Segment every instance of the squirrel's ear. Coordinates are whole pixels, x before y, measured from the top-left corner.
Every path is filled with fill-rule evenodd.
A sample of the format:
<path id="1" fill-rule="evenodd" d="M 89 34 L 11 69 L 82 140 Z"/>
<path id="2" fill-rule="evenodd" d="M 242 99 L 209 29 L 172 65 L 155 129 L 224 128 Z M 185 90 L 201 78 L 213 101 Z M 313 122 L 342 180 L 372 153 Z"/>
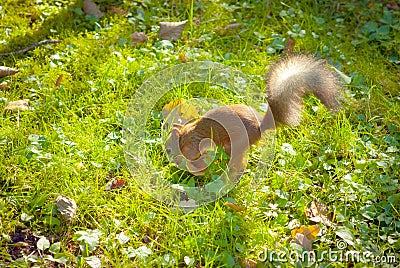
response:
<path id="1" fill-rule="evenodd" d="M 172 129 L 171 131 L 171 135 L 174 136 L 179 137 L 180 135 L 180 130 L 182 126 L 181 125 L 175 126 L 178 124 L 174 124 Z"/>

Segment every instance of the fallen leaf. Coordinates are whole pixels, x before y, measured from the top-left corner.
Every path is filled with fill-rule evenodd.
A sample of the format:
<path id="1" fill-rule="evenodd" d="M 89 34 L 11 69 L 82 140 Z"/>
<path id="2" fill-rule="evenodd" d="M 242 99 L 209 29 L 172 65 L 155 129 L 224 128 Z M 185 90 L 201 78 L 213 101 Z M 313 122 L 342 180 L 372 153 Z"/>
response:
<path id="1" fill-rule="evenodd" d="M 199 116 L 199 115 L 195 106 L 185 102 L 187 101 L 183 99 L 179 99 L 177 100 L 173 100 L 164 106 L 162 112 L 164 118 L 165 118 L 176 108 L 175 113 L 177 113 L 177 117 L 178 116 L 184 119 L 191 119 Z"/>
<path id="2" fill-rule="evenodd" d="M 128 12 L 117 7 L 112 6 L 108 8 L 110 9 L 109 10 L 112 12 L 117 13 L 122 15 L 126 15 Z"/>
<path id="3" fill-rule="evenodd" d="M 295 243 L 302 246 L 304 248 L 308 250 L 312 250 L 312 241 L 315 240 L 318 235 L 320 229 L 318 225 L 313 225 L 311 226 L 302 226 L 291 231 L 291 236 L 295 239 Z"/>
<path id="4" fill-rule="evenodd" d="M 227 25 L 223 28 L 223 30 L 228 31 L 230 31 L 238 29 L 242 27 L 242 24 L 240 23 L 231 23 Z"/>
<path id="5" fill-rule="evenodd" d="M 184 53 L 180 53 L 178 56 L 178 59 L 183 63 L 187 63 L 189 61 Z"/>
<path id="6" fill-rule="evenodd" d="M 159 35 L 160 39 L 165 40 L 176 41 L 181 37 L 182 33 L 183 30 L 187 22 L 187 20 L 180 22 L 160 22 L 160 31 Z"/>
<path id="7" fill-rule="evenodd" d="M 320 230 L 320 227 L 317 225 L 306 226 L 302 225 L 300 228 L 296 228 L 291 231 L 291 233 L 292 237 L 296 237 L 297 234 L 300 234 L 305 235 L 308 239 L 312 241 L 316 239 Z"/>
<path id="8" fill-rule="evenodd" d="M 101 260 L 96 256 L 91 256 L 89 257 L 85 257 L 83 258 L 86 262 L 91 268 L 101 268 L 102 266 Z"/>
<path id="9" fill-rule="evenodd" d="M 290 229 L 299 228 L 300 226 L 300 224 L 298 220 L 296 219 L 291 220 L 288 225 L 288 226 Z"/>
<path id="10" fill-rule="evenodd" d="M 306 236 L 302 234 L 298 233 L 295 236 L 295 243 L 302 246 L 304 248 L 310 251 L 312 250 L 312 240 L 311 240 Z"/>
<path id="11" fill-rule="evenodd" d="M 292 54 L 293 54 L 293 50 L 295 43 L 294 39 L 290 38 L 286 41 L 285 46 L 283 51 L 287 54 L 289 55 Z"/>
<path id="12" fill-rule="evenodd" d="M 65 218 L 71 222 L 72 222 L 74 218 L 76 215 L 76 211 L 77 207 L 76 203 L 73 199 L 59 195 L 56 200 L 56 205 L 58 210 L 64 218 Z"/>
<path id="13" fill-rule="evenodd" d="M 63 74 L 60 74 L 55 84 L 56 87 L 59 87 L 61 83 L 63 76 Z"/>
<path id="14" fill-rule="evenodd" d="M 257 261 L 250 259 L 246 258 L 243 263 L 243 266 L 241 267 L 250 268 L 256 268 L 257 266 Z"/>
<path id="15" fill-rule="evenodd" d="M 0 66 L 0 78 L 1 78 L 12 75 L 19 72 L 19 70 L 4 66 Z"/>
<path id="16" fill-rule="evenodd" d="M 95 3 L 91 0 L 84 0 L 83 3 L 83 11 L 88 15 L 94 16 L 99 19 L 104 16 L 103 15 L 103 14 Z"/>
<path id="17" fill-rule="evenodd" d="M 4 110 L 13 111 L 11 112 L 25 111 L 29 109 L 29 99 L 24 99 L 22 100 L 12 101 L 8 103 Z"/>
<path id="18" fill-rule="evenodd" d="M 247 210 L 246 209 L 246 208 L 242 206 L 232 202 L 226 202 L 225 205 L 231 210 L 239 212 Z"/>
<path id="19" fill-rule="evenodd" d="M 79 170 L 83 171 L 87 171 L 87 169 L 83 162 L 77 162 L 76 164 L 75 162 L 75 167 Z"/>
<path id="20" fill-rule="evenodd" d="M 105 190 L 119 189 L 123 187 L 125 185 L 126 181 L 127 180 L 121 179 L 112 179 L 112 180 L 108 182 L 105 188 Z"/>
<path id="21" fill-rule="evenodd" d="M 8 88 L 8 81 L 4 81 L 0 83 L 0 90 L 7 90 Z"/>
<path id="22" fill-rule="evenodd" d="M 148 37 L 146 36 L 144 32 L 136 32 L 132 34 L 131 37 L 133 41 L 131 45 L 133 46 L 139 43 L 143 43 L 148 41 Z"/>
<path id="23" fill-rule="evenodd" d="M 396 11 L 400 10 L 400 8 L 399 4 L 398 4 L 394 2 L 390 2 L 386 5 L 387 9 L 392 10 L 396 10 Z"/>
<path id="24" fill-rule="evenodd" d="M 173 100 L 169 103 L 164 106 L 162 112 L 163 117 L 165 121 L 164 122 L 164 128 L 167 129 L 174 124 L 180 124 L 182 125 L 194 118 L 197 118 L 199 115 L 197 110 L 195 106 L 192 105 L 187 103 L 184 99 L 179 99 L 177 100 Z"/>
<path id="25" fill-rule="evenodd" d="M 321 204 L 315 201 L 312 201 L 309 209 L 308 207 L 305 211 L 306 216 L 310 219 L 309 220 L 317 223 L 321 223 L 328 226 L 332 226 L 336 225 L 332 222 L 332 212 L 331 214 L 328 208 L 325 204 Z"/>

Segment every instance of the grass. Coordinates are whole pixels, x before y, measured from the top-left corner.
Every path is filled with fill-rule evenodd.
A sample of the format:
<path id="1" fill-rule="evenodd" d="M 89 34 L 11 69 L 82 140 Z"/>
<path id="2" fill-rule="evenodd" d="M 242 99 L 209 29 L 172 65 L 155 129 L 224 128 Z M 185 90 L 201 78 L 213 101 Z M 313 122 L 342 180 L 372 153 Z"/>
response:
<path id="1" fill-rule="evenodd" d="M 312 262 L 290 260 L 289 255 L 305 251 L 292 240 L 291 231 L 298 225 L 310 226 L 314 223 L 305 211 L 315 202 L 326 205 L 333 225 L 319 222 L 320 232 L 311 248 L 319 256 L 333 250 L 338 251 L 339 242 L 345 242 L 347 246 L 342 252 L 354 251 L 382 258 L 364 263 L 358 260 L 320 260 L 317 265 L 334 267 L 383 265 L 396 257 L 396 263 L 386 264 L 394 266 L 399 264 L 400 232 L 399 143 L 400 139 L 399 44 L 399 11 L 381 3 L 371 2 L 325 1 L 321 3 L 306 1 L 271 2 L 259 1 L 129 1 L 97 1 L 104 12 L 112 5 L 129 12 L 125 15 L 109 12 L 100 20 L 83 15 L 80 2 L 43 0 L 34 2 L 5 0 L 0 5 L 0 52 L 14 51 L 46 38 L 60 39 L 62 43 L 40 47 L 25 54 L 0 58 L 1 65 L 20 69 L 19 74 L 0 80 L 8 82 L 8 89 L 0 91 L 0 110 L 10 101 L 30 98 L 32 110 L 19 113 L 0 112 L 0 266 L 22 267 L 34 265 L 42 267 L 64 263 L 69 267 L 95 267 L 98 260 L 106 267 L 163 266 L 244 267 L 258 262 L 258 266 L 317 266 Z M 283 46 L 290 36 L 295 40 L 293 51 L 312 54 L 325 59 L 352 79 L 351 84 L 345 86 L 347 101 L 341 112 L 332 115 L 314 97 L 306 98 L 302 125 L 295 128 L 281 128 L 277 130 L 275 158 L 268 173 L 255 190 L 247 184 L 241 183 L 225 197 L 201 207 L 188 214 L 183 214 L 149 196 L 135 181 L 124 159 L 123 119 L 127 108 L 135 92 L 143 82 L 165 68 L 177 65 L 185 59 L 190 62 L 209 60 L 225 64 L 250 76 L 260 83 L 271 63 L 282 56 Z M 158 41 L 158 23 L 162 21 L 179 21 L 189 19 L 181 40 L 171 44 Z M 72 223 L 66 222 L 56 210 L 55 199 L 59 194 L 73 198 L 78 205 L 77 216 Z M 150 37 L 147 43 L 131 46 L 130 34 L 142 30 Z M 105 186 L 112 178 L 128 180 L 122 189 L 104 191 Z M 160 132 L 160 119 L 146 129 L 155 135 Z M 169 100 L 165 98 L 153 109 L 156 116 Z M 257 171 L 251 164 L 244 179 L 254 177 Z M 188 98 L 197 92 L 182 91 L 173 96 Z M 275 258 L 263 261 L 259 252 L 266 253 Z M 163 156 L 162 146 L 157 146 L 153 154 Z M 49 248 L 38 240 L 43 236 L 51 243 Z M 212 96 L 224 99 L 226 95 L 216 90 Z M 60 75 L 64 75 L 60 86 L 54 86 Z M 224 27 L 233 22 L 241 25 L 235 28 Z M 199 87 L 199 95 L 210 93 Z"/>

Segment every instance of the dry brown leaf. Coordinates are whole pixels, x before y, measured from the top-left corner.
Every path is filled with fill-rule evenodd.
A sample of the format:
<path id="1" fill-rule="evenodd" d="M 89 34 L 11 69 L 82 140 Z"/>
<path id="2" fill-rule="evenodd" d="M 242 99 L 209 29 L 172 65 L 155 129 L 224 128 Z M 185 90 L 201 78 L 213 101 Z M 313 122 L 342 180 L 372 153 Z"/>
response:
<path id="1" fill-rule="evenodd" d="M 12 246 L 19 248 L 22 247 L 30 247 L 30 244 L 26 242 L 21 241 L 16 243 Z"/>
<path id="2" fill-rule="evenodd" d="M 162 110 L 162 114 L 164 119 L 164 128 L 166 129 L 176 123 L 181 124 L 181 125 L 186 123 L 191 120 L 191 119 L 196 118 L 199 116 L 198 112 L 195 106 L 187 103 L 184 99 L 179 99 L 177 100 L 173 100 L 169 103 L 164 106 Z"/>
<path id="3" fill-rule="evenodd" d="M 249 268 L 256 268 L 257 266 L 257 261 L 250 259 L 246 258 L 243 262 L 243 263 L 242 267 Z"/>
<path id="4" fill-rule="evenodd" d="M 181 53 L 178 55 L 178 59 L 183 63 L 187 63 L 189 61 L 185 54 L 183 53 Z"/>
<path id="5" fill-rule="evenodd" d="M 294 219 L 290 221 L 288 225 L 289 228 L 292 229 L 299 228 L 300 226 L 300 222 L 296 219 Z"/>
<path id="6" fill-rule="evenodd" d="M 75 164 L 75 166 L 78 170 L 87 171 L 87 169 L 83 162 L 79 162 Z"/>
<path id="7" fill-rule="evenodd" d="M 105 188 L 105 190 L 119 189 L 123 187 L 125 185 L 126 181 L 127 180 L 121 179 L 112 179 L 112 180 L 108 182 Z"/>
<path id="8" fill-rule="evenodd" d="M 164 118 L 165 118 L 175 109 L 177 119 L 178 118 L 180 118 L 188 120 L 199 116 L 198 112 L 195 106 L 185 102 L 187 101 L 183 99 L 176 99 L 178 100 L 173 100 L 164 106 L 162 112 Z"/>
<path id="9" fill-rule="evenodd" d="M 298 234 L 302 234 L 306 236 L 308 239 L 312 241 L 316 239 L 320 230 L 320 227 L 317 225 L 306 226 L 302 225 L 300 228 L 296 228 L 291 231 L 292 238 L 293 237 L 294 237 Z"/>
<path id="10" fill-rule="evenodd" d="M 103 17 L 103 14 L 95 3 L 91 0 L 84 0 L 83 3 L 83 10 L 87 15 L 96 16 L 94 17 L 101 19 L 99 18 Z"/>
<path id="11" fill-rule="evenodd" d="M 0 83 L 0 90 L 7 90 L 8 88 L 8 81 L 4 81 Z"/>
<path id="12" fill-rule="evenodd" d="M 63 74 L 60 74 L 55 84 L 56 87 L 59 87 L 61 83 L 63 76 Z"/>
<path id="13" fill-rule="evenodd" d="M 231 23 L 227 25 L 223 28 L 223 30 L 228 31 L 232 31 L 238 29 L 242 27 L 242 24 L 240 23 Z"/>
<path id="14" fill-rule="evenodd" d="M 143 43 L 148 41 L 148 37 L 146 36 L 144 32 L 136 32 L 132 34 L 131 37 L 133 41 L 131 45 L 133 46 L 139 43 Z"/>
<path id="15" fill-rule="evenodd" d="M 72 222 L 74 218 L 76 215 L 76 211 L 77 207 L 76 203 L 73 199 L 59 195 L 56 200 L 56 205 L 58 210 L 64 218 L 65 218 L 71 222 Z"/>
<path id="16" fill-rule="evenodd" d="M 12 101 L 8 103 L 4 110 L 13 111 L 11 112 L 25 111 L 29 109 L 29 99 L 24 99 L 22 100 Z"/>
<path id="17" fill-rule="evenodd" d="M 305 212 L 306 216 L 310 219 L 309 220 L 317 223 L 321 223 L 328 226 L 332 226 L 336 225 L 332 222 L 332 212 L 331 214 L 328 208 L 325 204 L 321 204 L 315 201 L 313 201 L 310 206 L 310 208 L 307 208 Z"/>
<path id="18" fill-rule="evenodd" d="M 0 78 L 1 78 L 12 75 L 19 72 L 19 70 L 4 66 L 0 66 Z"/>
<path id="19" fill-rule="evenodd" d="M 247 210 L 246 209 L 246 208 L 242 206 L 232 202 L 226 202 L 225 205 L 231 210 L 239 212 Z"/>
<path id="20" fill-rule="evenodd" d="M 312 241 L 316 239 L 320 230 L 319 226 L 317 225 L 314 225 L 310 226 L 302 226 L 291 231 L 291 234 L 294 239 L 295 237 L 295 243 L 300 245 L 304 248 L 308 250 L 312 250 Z"/>
<path id="21" fill-rule="evenodd" d="M 187 20 L 180 22 L 160 22 L 160 31 L 159 35 L 160 39 L 165 40 L 176 41 L 181 37 L 182 33 L 183 30 L 187 22 Z"/>
<path id="22" fill-rule="evenodd" d="M 400 10 L 400 5 L 399 7 L 400 2 L 399 4 L 394 2 L 390 2 L 386 5 L 387 9 L 392 10 L 396 10 L 396 11 Z"/>
<path id="23" fill-rule="evenodd" d="M 112 6 L 108 8 L 110 9 L 109 10 L 112 12 L 117 13 L 122 15 L 126 15 L 128 12 L 124 10 L 117 7 Z"/>

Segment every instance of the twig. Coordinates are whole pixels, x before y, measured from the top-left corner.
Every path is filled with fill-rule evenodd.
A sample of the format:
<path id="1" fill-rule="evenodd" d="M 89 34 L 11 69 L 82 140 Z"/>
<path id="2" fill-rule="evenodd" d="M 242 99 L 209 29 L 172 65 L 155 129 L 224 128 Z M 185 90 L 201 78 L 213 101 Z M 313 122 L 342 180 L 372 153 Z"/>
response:
<path id="1" fill-rule="evenodd" d="M 34 43 L 30 46 L 26 48 L 16 51 L 4 53 L 0 53 L 0 57 L 1 56 L 8 57 L 6 56 L 21 54 L 33 49 L 38 46 L 51 43 L 60 43 L 60 40 L 53 40 L 47 39 L 45 40 L 44 40 Z"/>

